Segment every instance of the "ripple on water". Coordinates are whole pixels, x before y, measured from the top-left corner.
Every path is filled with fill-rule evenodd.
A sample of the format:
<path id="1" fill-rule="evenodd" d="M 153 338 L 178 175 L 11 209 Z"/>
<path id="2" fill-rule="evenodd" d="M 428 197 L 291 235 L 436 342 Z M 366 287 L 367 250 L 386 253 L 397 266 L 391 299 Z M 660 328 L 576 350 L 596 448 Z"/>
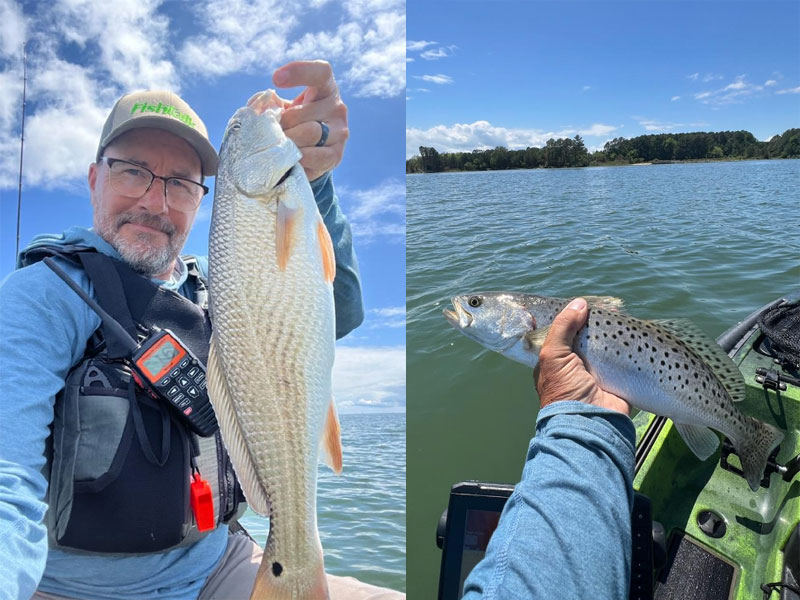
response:
<path id="1" fill-rule="evenodd" d="M 324 549 L 326 571 L 332 574 L 355 577 L 368 583 L 404 591 L 406 587 L 405 570 L 406 525 L 405 510 L 405 415 L 401 414 L 340 415 L 343 447 L 343 472 L 341 476 L 334 475 L 327 467 L 321 466 L 318 477 L 317 513 L 320 538 Z M 248 511 L 242 521 L 247 530 L 263 547 L 268 534 L 268 520 Z"/>
<path id="2" fill-rule="evenodd" d="M 800 217 L 795 198 L 798 161 L 753 161 L 743 162 L 407 176 L 407 341 L 409 500 L 408 505 L 409 597 L 435 598 L 440 554 L 432 542 L 436 523 L 446 504 L 450 484 L 468 478 L 516 481 L 535 422 L 537 402 L 528 370 L 482 348 L 454 331 L 440 315 L 452 295 L 481 290 L 515 290 L 565 297 L 581 294 L 604 294 L 622 297 L 630 314 L 644 318 L 687 317 L 714 337 L 758 307 L 800 284 Z"/>

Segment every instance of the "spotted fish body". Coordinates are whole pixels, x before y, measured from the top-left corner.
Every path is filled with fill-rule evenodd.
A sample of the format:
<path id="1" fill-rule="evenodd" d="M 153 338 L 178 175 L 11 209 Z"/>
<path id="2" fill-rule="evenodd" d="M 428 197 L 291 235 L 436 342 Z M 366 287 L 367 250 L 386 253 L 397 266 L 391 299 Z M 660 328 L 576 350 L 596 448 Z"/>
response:
<path id="1" fill-rule="evenodd" d="M 270 532 L 251 598 L 322 600 L 328 595 L 316 518 L 316 478 L 320 439 L 336 468 L 341 469 L 341 452 L 337 421 L 331 398 L 331 370 L 334 358 L 335 324 L 332 284 L 335 269 L 332 246 L 299 160 L 301 154 L 280 128 L 280 102 L 272 92 L 263 92 L 234 114 L 227 127 L 221 149 L 209 245 L 209 298 L 213 330 L 208 367 L 208 388 L 224 440 L 249 505 L 258 514 L 270 516 Z"/>
<path id="2" fill-rule="evenodd" d="M 645 321 L 619 312 L 621 300 L 603 297 L 589 297 L 589 317 L 586 325 L 578 332 L 573 347 L 603 389 L 624 399 L 637 408 L 670 418 L 691 450 L 703 461 L 712 455 L 719 444 L 719 438 L 709 428 L 723 433 L 733 444 L 741 460 L 747 481 L 753 491 L 758 489 L 769 454 L 782 440 L 784 434 L 774 427 L 744 414 L 734 405 L 745 398 L 744 381 L 738 369 L 718 345 L 688 321 Z M 515 293 L 489 292 L 453 297 L 454 311 L 445 310 L 445 316 L 452 325 L 467 336 L 508 357 L 533 367 L 538 361 L 538 353 L 555 316 L 565 308 L 571 300 Z"/>

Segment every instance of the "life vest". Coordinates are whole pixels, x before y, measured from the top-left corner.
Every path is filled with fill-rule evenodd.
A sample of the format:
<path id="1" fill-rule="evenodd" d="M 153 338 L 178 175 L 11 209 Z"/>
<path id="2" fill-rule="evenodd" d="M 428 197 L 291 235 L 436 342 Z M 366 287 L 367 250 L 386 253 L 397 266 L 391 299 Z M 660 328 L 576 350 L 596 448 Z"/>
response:
<path id="1" fill-rule="evenodd" d="M 158 552 L 195 543 L 209 532 L 199 532 L 190 504 L 190 486 L 193 464 L 210 484 L 215 525 L 230 523 L 239 518 L 247 506 L 219 432 L 204 438 L 192 433 L 163 400 L 156 400 L 136 383 L 125 360 L 127 353 L 101 325 L 89 340 L 83 357 L 69 371 L 63 389 L 56 397 L 53 423 L 47 445 L 45 474 L 49 483 L 46 521 L 50 547 L 74 552 L 125 555 Z M 196 291 L 195 302 L 153 283 L 120 261 L 83 247 L 53 246 L 30 249 L 22 259 L 25 266 L 49 256 L 57 256 L 83 268 L 94 287 L 98 304 L 121 324 L 134 339 L 140 339 L 154 327 L 171 330 L 204 365 L 207 361 L 211 331 L 207 307 L 207 287 L 194 257 L 183 257 Z"/>

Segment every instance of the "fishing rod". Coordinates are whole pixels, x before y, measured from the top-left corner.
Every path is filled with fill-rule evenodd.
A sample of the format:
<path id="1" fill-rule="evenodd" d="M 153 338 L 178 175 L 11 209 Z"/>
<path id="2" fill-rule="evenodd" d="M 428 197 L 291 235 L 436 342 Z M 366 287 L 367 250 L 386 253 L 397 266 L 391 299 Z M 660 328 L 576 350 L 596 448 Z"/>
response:
<path id="1" fill-rule="evenodd" d="M 23 64 L 23 87 L 22 110 L 22 117 L 20 147 L 19 174 L 18 195 L 16 230 L 16 237 L 15 260 L 19 253 L 20 231 L 21 208 L 22 186 L 23 162 L 24 134 L 25 113 L 26 99 L 26 86 L 27 76 L 26 65 L 27 61 L 26 52 L 26 42 L 22 44 Z"/>

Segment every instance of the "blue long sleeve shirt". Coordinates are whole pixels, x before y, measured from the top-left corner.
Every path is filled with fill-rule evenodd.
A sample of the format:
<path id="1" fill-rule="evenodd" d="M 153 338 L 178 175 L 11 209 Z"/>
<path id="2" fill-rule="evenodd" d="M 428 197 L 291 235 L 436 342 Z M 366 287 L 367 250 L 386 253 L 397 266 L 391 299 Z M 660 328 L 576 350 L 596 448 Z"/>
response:
<path id="1" fill-rule="evenodd" d="M 47 506 L 44 450 L 53 416 L 55 396 L 63 387 L 68 371 L 82 358 L 88 339 L 100 324 L 99 317 L 42 262 L 12 272 L 0 286 L 0 600 L 28 599 L 37 589 L 54 594 L 91 599 L 183 599 L 196 597 L 205 581 L 223 555 L 227 542 L 227 527 L 219 527 L 194 545 L 149 555 L 126 557 L 78 554 L 48 548 L 47 531 L 43 521 Z M 359 277 L 350 228 L 339 207 L 330 174 L 311 182 L 316 201 L 333 241 L 337 268 L 334 286 L 337 337 L 341 337 L 361 323 L 363 314 Z M 90 247 L 119 259 L 116 250 L 91 230 L 75 227 L 58 236 L 40 236 L 30 246 L 72 244 Z M 161 284 L 192 299 L 193 293 L 182 261 L 178 261 L 178 276 Z M 61 259 L 58 264 L 92 297 L 95 292 L 84 271 Z M 207 272 L 207 260 L 200 258 L 201 271 Z"/>
<path id="2" fill-rule="evenodd" d="M 463 600 L 526 600 L 558 598 L 566 600 L 593 598 L 608 600 L 628 598 L 631 560 L 631 521 L 635 441 L 635 431 L 632 421 L 621 413 L 574 401 L 560 401 L 548 405 L 538 414 L 536 435 L 531 441 L 521 479 L 505 506 L 484 558 L 466 578 Z"/>

